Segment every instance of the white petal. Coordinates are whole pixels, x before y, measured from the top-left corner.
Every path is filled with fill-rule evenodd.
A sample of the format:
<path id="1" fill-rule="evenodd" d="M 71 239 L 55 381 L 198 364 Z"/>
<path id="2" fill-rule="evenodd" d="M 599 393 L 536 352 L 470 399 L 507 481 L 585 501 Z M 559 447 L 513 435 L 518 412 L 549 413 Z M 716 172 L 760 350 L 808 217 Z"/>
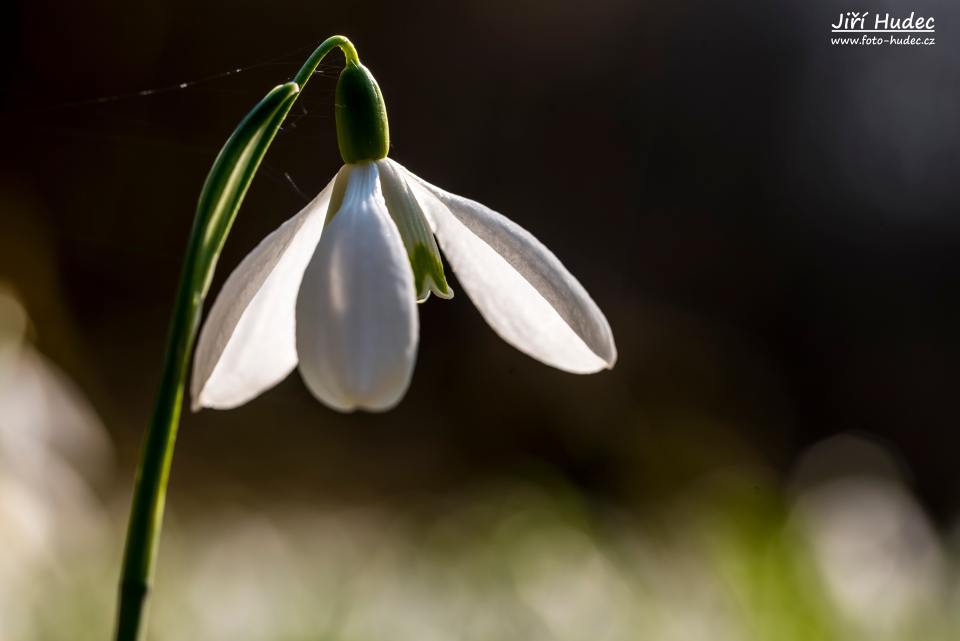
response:
<path id="1" fill-rule="evenodd" d="M 228 409 L 247 402 L 286 377 L 297 363 L 294 331 L 296 298 L 304 271 L 320 239 L 334 180 L 301 211 L 268 236 L 244 259 L 227 280 L 213 305 L 200 335 L 195 355 L 191 389 L 193 410 L 205 407 Z"/>
<path id="2" fill-rule="evenodd" d="M 306 270 L 296 308 L 296 340 L 300 371 L 308 387 L 317 398 L 337 410 L 349 412 L 358 408 L 374 411 L 386 410 L 397 404 L 406 392 L 415 362 L 418 339 L 418 322 L 412 271 L 399 233 L 386 208 L 380 188 L 377 167 L 373 162 L 352 166 L 342 206 L 329 223 Z"/>
<path id="3" fill-rule="evenodd" d="M 451 194 L 426 182 L 407 171 L 417 197 L 423 205 L 446 257 L 466 292 L 488 323 L 505 341 L 534 358 L 559 369 L 574 373 L 590 373 L 613 367 L 617 355 L 611 329 L 604 315 L 582 286 L 547 248 L 528 232 L 502 215 L 474 201 Z"/>

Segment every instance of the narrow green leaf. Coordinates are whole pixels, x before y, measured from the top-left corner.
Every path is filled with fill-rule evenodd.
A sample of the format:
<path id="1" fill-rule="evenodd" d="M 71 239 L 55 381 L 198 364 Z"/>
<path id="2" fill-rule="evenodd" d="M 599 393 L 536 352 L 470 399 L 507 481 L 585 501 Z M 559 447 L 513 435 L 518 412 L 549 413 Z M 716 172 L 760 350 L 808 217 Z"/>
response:
<path id="1" fill-rule="evenodd" d="M 163 370 L 152 420 L 146 435 L 132 503 L 121 580 L 116 639 L 120 641 L 139 641 L 144 635 L 145 605 L 154 568 L 166 490 L 191 352 L 198 328 L 202 306 L 221 250 L 247 190 L 263 157 L 300 90 L 296 83 L 291 82 L 274 88 L 250 111 L 225 144 L 208 174 L 198 204 L 172 316 Z"/>
<path id="2" fill-rule="evenodd" d="M 165 498 L 191 353 L 198 330 L 203 302 L 209 288 L 218 258 L 233 222 L 262 159 L 294 102 L 324 57 L 334 48 L 341 48 L 348 62 L 359 63 L 355 48 L 345 36 L 334 36 L 322 42 L 299 70 L 294 81 L 273 88 L 243 119 L 219 153 L 206 179 L 200 197 L 174 304 L 161 377 L 152 418 L 145 437 L 135 482 L 121 576 L 115 641 L 141 641 L 145 635 L 146 604 L 154 569 L 164 509 Z"/>
<path id="3" fill-rule="evenodd" d="M 296 83 L 288 82 L 273 89 L 250 111 L 225 144 L 216 159 L 208 175 L 199 198 L 189 254 L 198 257 L 192 281 L 205 296 L 207 292 L 217 259 L 248 188 L 267 150 L 300 90 Z"/>

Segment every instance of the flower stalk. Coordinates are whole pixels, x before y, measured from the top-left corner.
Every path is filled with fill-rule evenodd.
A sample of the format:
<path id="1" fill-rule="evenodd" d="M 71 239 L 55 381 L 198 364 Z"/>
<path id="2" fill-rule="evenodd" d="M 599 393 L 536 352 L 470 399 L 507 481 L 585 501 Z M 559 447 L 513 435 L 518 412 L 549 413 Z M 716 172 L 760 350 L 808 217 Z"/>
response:
<path id="1" fill-rule="evenodd" d="M 190 360 L 199 327 L 203 303 L 209 288 L 218 258 L 239 208 L 266 152 L 290 109 L 324 57 L 335 48 L 341 48 L 349 66 L 360 66 L 357 52 L 348 39 L 342 36 L 334 36 L 321 43 L 300 69 L 293 81 L 274 87 L 245 117 L 222 148 L 207 177 L 200 196 L 174 304 L 161 377 L 152 418 L 145 436 L 135 482 L 120 580 L 116 641 L 139 641 L 145 637 L 147 604 L 154 571 L 164 512 L 165 499 Z"/>

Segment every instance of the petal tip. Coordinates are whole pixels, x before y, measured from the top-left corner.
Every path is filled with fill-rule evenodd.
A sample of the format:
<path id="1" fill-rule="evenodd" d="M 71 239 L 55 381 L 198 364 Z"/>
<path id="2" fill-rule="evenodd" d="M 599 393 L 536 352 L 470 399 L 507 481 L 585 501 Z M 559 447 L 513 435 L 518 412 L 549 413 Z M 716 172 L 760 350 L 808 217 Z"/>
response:
<path id="1" fill-rule="evenodd" d="M 358 412 L 377 413 L 385 413 L 397 407 L 406 395 L 408 384 L 398 394 L 392 395 L 384 400 L 380 399 L 376 400 L 361 398 L 347 398 L 341 390 L 337 393 L 332 393 L 328 390 L 315 387 L 304 377 L 307 387 L 311 394 L 325 406 L 341 414 L 353 414 Z"/>
<path id="2" fill-rule="evenodd" d="M 432 289 L 436 296 L 444 300 L 452 300 L 455 295 L 454 291 L 451 287 L 447 286 L 445 291 L 441 291 L 438 289 Z"/>
<path id="3" fill-rule="evenodd" d="M 610 349 L 610 355 L 604 359 L 606 364 L 605 369 L 612 370 L 616 364 L 618 360 L 618 352 L 615 346 L 611 340 Z"/>

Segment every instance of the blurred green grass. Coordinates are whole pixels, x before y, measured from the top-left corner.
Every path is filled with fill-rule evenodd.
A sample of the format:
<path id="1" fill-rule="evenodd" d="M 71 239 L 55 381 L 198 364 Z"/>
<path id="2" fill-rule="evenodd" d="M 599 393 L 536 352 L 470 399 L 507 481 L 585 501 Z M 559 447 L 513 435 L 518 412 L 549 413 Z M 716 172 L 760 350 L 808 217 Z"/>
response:
<path id="1" fill-rule="evenodd" d="M 303 504 L 216 508 L 188 516 L 174 514 L 163 546 L 150 639 L 390 641 L 674 640 L 801 641 L 813 640 L 946 640 L 960 638 L 956 609 L 956 567 L 901 487 L 879 479 L 858 479 L 857 486 L 874 495 L 873 505 L 847 505 L 842 514 L 807 505 L 819 494 L 841 491 L 848 481 L 825 485 L 792 504 L 760 479 L 741 474 L 713 479 L 642 515 L 601 509 L 569 488 L 549 482 L 492 484 L 444 502 L 403 511 L 375 507 L 315 509 Z M 18 612 L 18 627 L 5 630 L 4 639 L 80 641 L 109 638 L 119 544 L 117 518 L 97 531 L 73 538 L 67 529 L 53 556 L 25 568 L 5 598 Z M 838 549 L 863 555 L 838 575 L 823 565 Z M 877 546 L 864 539 L 872 534 L 884 539 Z M 933 549 L 937 563 L 921 567 Z M 843 536 L 823 536 L 839 527 Z"/>
<path id="2" fill-rule="evenodd" d="M 188 483 L 173 502 L 162 544 L 149 638 L 153 641 L 705 641 L 947 641 L 960 638 L 958 553 L 912 495 L 893 451 L 866 438 L 839 434 L 814 445 L 800 458 L 787 482 L 750 456 L 727 458 L 701 442 L 699 453 L 716 461 L 695 473 L 671 474 L 682 462 L 676 456 L 656 458 L 657 443 L 648 443 L 649 470 L 662 466 L 661 477 L 672 480 L 641 501 L 589 493 L 558 470 L 534 461 L 507 474 L 491 475 L 473 483 L 363 499 L 265 493 L 256 496 L 210 493 Z M 128 497 L 101 482 L 110 466 L 110 444 L 100 420 L 75 386 L 27 340 L 28 317 L 16 297 L 0 291 L 0 641 L 90 641 L 110 638 Z"/>

